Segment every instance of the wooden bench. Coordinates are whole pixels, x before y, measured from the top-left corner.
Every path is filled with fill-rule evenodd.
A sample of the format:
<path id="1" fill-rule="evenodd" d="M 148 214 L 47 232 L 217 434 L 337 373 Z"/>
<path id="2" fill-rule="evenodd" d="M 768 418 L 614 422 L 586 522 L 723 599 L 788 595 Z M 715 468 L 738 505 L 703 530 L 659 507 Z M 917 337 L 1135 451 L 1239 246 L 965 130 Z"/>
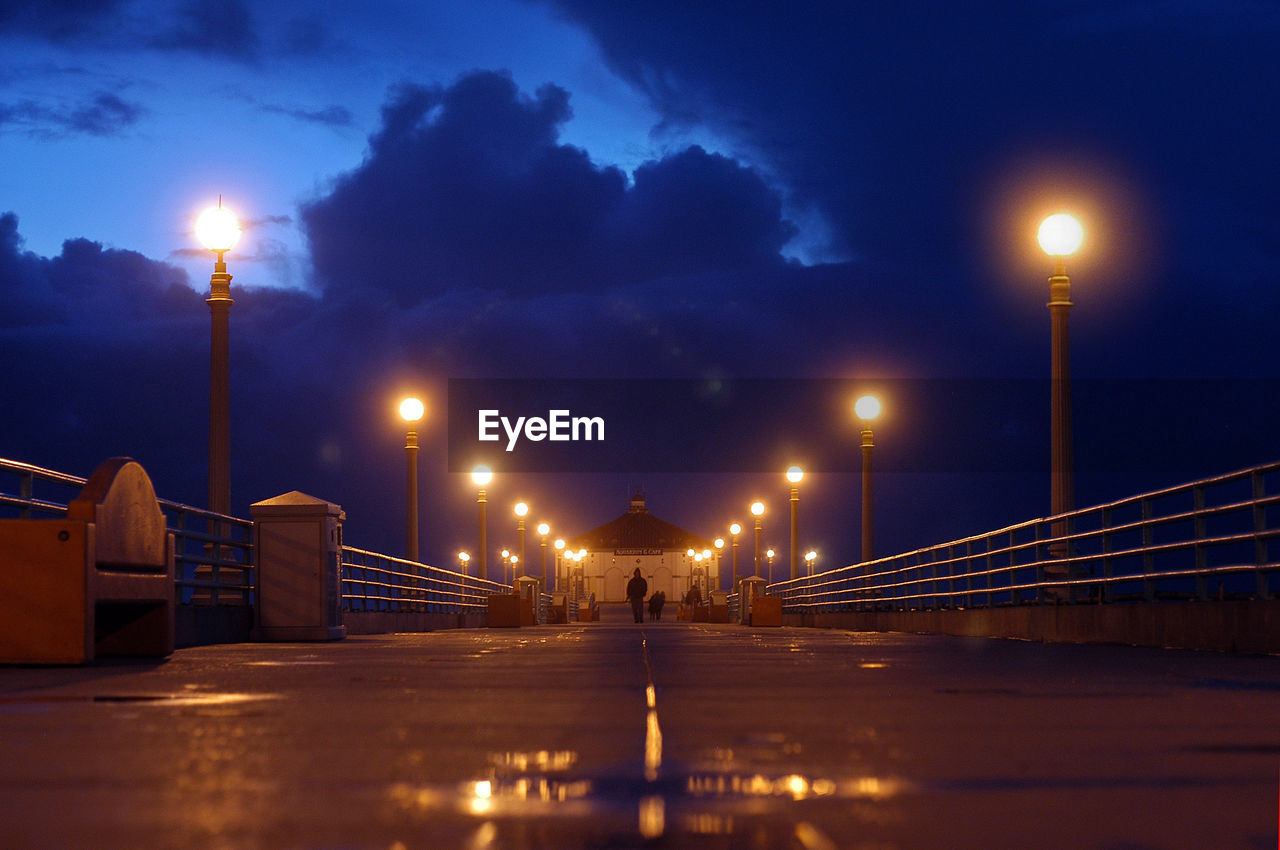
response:
<path id="1" fill-rule="evenodd" d="M 174 649 L 174 540 L 167 528 L 150 480 L 140 464 L 128 458 L 114 458 L 101 463 L 69 507 L 65 519 L 0 520 L 0 663 L 84 664 L 98 655 L 168 656 Z"/>

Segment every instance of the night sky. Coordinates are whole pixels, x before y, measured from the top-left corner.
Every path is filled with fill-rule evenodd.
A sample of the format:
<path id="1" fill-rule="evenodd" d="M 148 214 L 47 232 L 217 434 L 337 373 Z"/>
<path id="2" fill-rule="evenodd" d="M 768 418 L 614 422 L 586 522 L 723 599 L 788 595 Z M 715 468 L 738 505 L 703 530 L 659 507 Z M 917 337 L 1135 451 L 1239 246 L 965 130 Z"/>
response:
<path id="1" fill-rule="evenodd" d="M 343 505 L 348 543 L 394 554 L 403 552 L 404 432 L 395 407 L 406 392 L 422 395 L 422 560 L 447 566 L 475 542 L 475 491 L 466 475 L 447 472 L 449 379 L 641 379 L 865 381 L 885 394 L 886 415 L 877 425 L 877 551 L 886 555 L 1048 514 L 1048 260 L 1034 242 L 1041 217 L 1065 209 L 1084 221 L 1085 246 L 1070 260 L 1078 506 L 1276 459 L 1280 389 L 1274 344 L 1280 262 L 1280 7 L 1257 2 L 826 3 L 686 2 L 182 2 L 90 0 L 49 4 L 0 1 L 0 400 L 0 455 L 83 476 L 114 454 L 140 459 L 164 497 L 202 506 L 206 497 L 211 257 L 191 235 L 193 217 L 219 197 L 246 220 L 246 235 L 231 253 L 232 513 L 247 517 L 249 504 L 295 488 Z M 509 506 L 522 497 L 560 533 L 581 533 L 625 511 L 630 488 L 644 486 L 655 514 L 709 537 L 764 498 L 766 542 L 786 549 L 786 465 L 827 457 L 802 489 L 802 541 L 828 568 L 858 555 L 858 427 L 842 398 L 817 398 L 800 410 L 759 409 L 768 440 L 735 426 L 714 465 L 691 455 L 687 472 L 673 471 L 670 441 L 631 471 L 499 474 L 490 488 L 490 543 L 510 545 Z"/>

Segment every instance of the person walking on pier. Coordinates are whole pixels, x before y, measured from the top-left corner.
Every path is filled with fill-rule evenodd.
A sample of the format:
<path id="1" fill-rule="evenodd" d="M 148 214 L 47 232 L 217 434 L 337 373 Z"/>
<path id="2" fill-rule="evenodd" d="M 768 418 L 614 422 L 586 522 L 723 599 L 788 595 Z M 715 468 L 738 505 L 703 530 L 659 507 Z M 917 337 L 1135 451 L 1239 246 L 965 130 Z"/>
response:
<path id="1" fill-rule="evenodd" d="M 644 602 L 648 589 L 647 581 L 642 577 L 640 568 L 636 567 L 633 576 L 627 584 L 626 591 L 632 610 L 635 623 L 643 623 Z"/>

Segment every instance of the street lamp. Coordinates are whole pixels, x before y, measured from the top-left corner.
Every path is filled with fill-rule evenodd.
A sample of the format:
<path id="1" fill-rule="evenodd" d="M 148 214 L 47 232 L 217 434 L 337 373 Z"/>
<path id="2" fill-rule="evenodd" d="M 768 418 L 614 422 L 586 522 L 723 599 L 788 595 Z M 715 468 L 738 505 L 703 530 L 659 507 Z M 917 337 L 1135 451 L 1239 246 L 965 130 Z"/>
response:
<path id="1" fill-rule="evenodd" d="M 553 546 L 556 551 L 555 555 L 556 559 L 556 591 L 561 590 L 561 569 L 564 565 L 564 551 L 566 543 L 561 537 L 554 541 Z"/>
<path id="2" fill-rule="evenodd" d="M 403 399 L 399 407 L 399 414 L 408 426 L 406 439 L 407 471 L 406 558 L 417 563 L 419 557 L 418 534 L 418 436 L 416 428 L 417 424 L 424 416 L 425 408 L 422 401 L 413 397 Z"/>
<path id="3" fill-rule="evenodd" d="M 766 556 L 769 563 L 769 583 L 772 584 L 774 579 L 773 570 L 773 560 L 776 553 L 772 547 L 766 550 Z"/>
<path id="4" fill-rule="evenodd" d="M 741 532 L 741 525 L 736 522 L 732 522 L 729 527 L 729 531 L 732 539 L 732 584 L 729 592 L 737 592 L 738 578 L 738 536 Z"/>
<path id="5" fill-rule="evenodd" d="M 487 579 L 487 549 L 485 520 L 486 498 L 486 486 L 492 481 L 493 473 L 488 466 L 481 465 L 474 468 L 471 475 L 473 481 L 478 487 L 478 525 L 479 537 L 478 560 L 478 577 Z"/>
<path id="6" fill-rule="evenodd" d="M 722 551 L 726 543 L 723 537 L 718 537 L 712 542 L 716 550 L 718 567 L 717 574 L 717 588 L 719 588 L 721 577 L 720 569 L 723 570 L 723 562 Z"/>
<path id="7" fill-rule="evenodd" d="M 517 526 L 519 563 L 524 563 L 525 559 L 525 518 L 529 512 L 529 507 L 527 503 L 520 501 L 514 506 L 513 511 L 517 519 Z M 512 579 L 514 583 L 516 577 L 513 569 Z"/>
<path id="8" fill-rule="evenodd" d="M 461 567 L 461 571 L 464 576 L 468 575 L 468 565 L 471 558 L 470 554 L 465 551 L 460 551 L 457 556 Z"/>
<path id="9" fill-rule="evenodd" d="M 762 524 L 762 515 L 765 511 L 765 507 L 763 503 L 759 501 L 755 501 L 750 505 L 750 510 L 755 519 L 755 543 L 754 566 L 754 573 L 756 577 L 760 576 L 760 552 Z"/>
<path id="10" fill-rule="evenodd" d="M 868 562 L 874 558 L 873 534 L 872 491 L 872 452 L 874 445 L 871 424 L 880 414 L 882 408 L 880 400 L 875 395 L 864 395 L 855 401 L 854 410 L 855 414 L 863 423 L 861 448 L 862 454 L 862 562 Z"/>
<path id="11" fill-rule="evenodd" d="M 1083 229 L 1076 219 L 1064 212 L 1047 216 L 1040 225 L 1037 236 L 1040 246 L 1055 262 L 1054 274 L 1048 278 L 1049 288 L 1048 306 L 1051 318 L 1051 514 L 1056 516 L 1072 510 L 1073 505 L 1073 452 L 1071 427 L 1068 316 L 1072 303 L 1070 299 L 1070 282 L 1066 272 L 1065 258 L 1076 252 L 1083 240 Z M 1054 537 L 1066 536 L 1067 529 L 1064 521 L 1053 524 Z M 1065 547 L 1054 546 L 1055 554 L 1066 555 Z"/>
<path id="12" fill-rule="evenodd" d="M 798 466 L 793 465 L 787 469 L 785 474 L 787 479 L 791 484 L 790 498 L 791 512 L 790 516 L 791 526 L 790 566 L 792 579 L 798 577 L 799 561 L 798 526 L 799 483 L 803 478 L 803 470 Z"/>
<path id="13" fill-rule="evenodd" d="M 211 348 L 208 507 L 211 512 L 230 514 L 229 345 L 229 311 L 233 302 L 228 289 L 233 276 L 227 273 L 224 255 L 237 243 L 242 231 L 237 218 L 229 209 L 223 207 L 220 196 L 218 206 L 205 211 L 196 219 L 195 232 L 202 245 L 216 256 L 209 296 L 206 300 L 211 312 Z"/>
<path id="14" fill-rule="evenodd" d="M 810 577 L 813 575 L 817 553 L 811 550 L 805 554 L 804 559 L 808 568 L 807 572 Z"/>
<path id="15" fill-rule="evenodd" d="M 541 548 L 542 574 L 542 584 L 544 591 L 547 587 L 548 577 L 546 561 L 546 537 L 550 531 L 550 525 L 544 522 L 538 525 L 536 530 L 540 536 L 541 540 L 540 544 Z"/>
<path id="16" fill-rule="evenodd" d="M 504 584 L 509 583 L 508 578 L 508 570 L 510 566 L 511 558 L 511 553 L 509 549 L 505 548 L 501 550 L 500 554 L 503 560 L 503 567 L 502 580 Z M 514 581 L 514 574 L 510 580 Z"/>

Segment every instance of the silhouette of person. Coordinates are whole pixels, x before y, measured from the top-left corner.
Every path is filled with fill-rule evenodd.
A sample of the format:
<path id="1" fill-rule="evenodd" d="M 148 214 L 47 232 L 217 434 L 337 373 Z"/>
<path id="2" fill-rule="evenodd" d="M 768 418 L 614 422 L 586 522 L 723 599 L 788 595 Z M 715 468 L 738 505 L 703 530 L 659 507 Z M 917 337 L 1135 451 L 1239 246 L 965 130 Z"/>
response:
<path id="1" fill-rule="evenodd" d="M 643 609 L 645 597 L 648 591 L 647 581 L 642 577 L 640 568 L 637 567 L 626 588 L 626 593 L 631 605 L 635 623 L 643 623 Z"/>
<path id="2" fill-rule="evenodd" d="M 660 621 L 662 608 L 665 602 L 665 591 L 656 591 L 649 599 L 649 606 L 650 620 Z"/>
<path id="3" fill-rule="evenodd" d="M 699 586 L 695 584 L 690 587 L 690 588 L 685 597 L 685 604 L 692 607 L 695 607 L 701 604 L 701 595 Z"/>

